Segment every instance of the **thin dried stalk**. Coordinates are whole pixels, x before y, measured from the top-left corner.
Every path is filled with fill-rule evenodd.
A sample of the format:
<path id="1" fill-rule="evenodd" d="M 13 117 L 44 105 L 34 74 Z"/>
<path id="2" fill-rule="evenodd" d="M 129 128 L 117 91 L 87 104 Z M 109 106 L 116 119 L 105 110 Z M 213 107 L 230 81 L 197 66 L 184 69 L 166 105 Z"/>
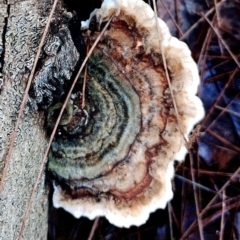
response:
<path id="1" fill-rule="evenodd" d="M 81 109 L 84 109 L 85 105 L 85 91 L 86 87 L 87 75 L 87 63 L 85 67 L 84 76 L 82 90 L 82 98 L 81 105 Z M 88 50 L 89 46 L 87 43 L 87 48 L 86 53 L 88 53 Z"/>
<path id="2" fill-rule="evenodd" d="M 204 226 L 206 226 L 210 223 L 214 221 L 220 217 L 222 216 L 222 211 L 223 213 L 222 209 L 205 218 L 203 221 Z M 234 209 L 240 208 L 239 207 L 239 202 L 237 201 L 232 204 L 225 207 L 225 209 L 224 214 L 225 214 L 230 211 Z M 232 239 L 231 237 L 230 239 Z"/>
<path id="3" fill-rule="evenodd" d="M 52 7 L 50 14 L 42 36 L 37 52 L 30 75 L 28 79 L 28 81 L 24 94 L 20 107 L 14 131 L 11 137 L 9 149 L 6 157 L 5 164 L 4 168 L 0 185 L 0 197 L 1 195 L 3 190 L 5 178 L 6 178 L 8 168 L 13 150 L 14 144 L 14 142 L 16 138 L 18 129 L 21 119 L 28 94 L 31 84 L 34 74 L 37 64 L 40 54 L 42 46 L 43 46 L 48 30 L 51 20 L 57 4 L 58 0 L 55 0 Z"/>
<path id="4" fill-rule="evenodd" d="M 171 97 L 173 101 L 174 108 L 176 116 L 179 129 L 180 132 L 183 137 L 184 141 L 185 141 L 186 145 L 188 145 L 188 141 L 184 135 L 182 129 L 181 123 L 180 122 L 179 115 L 176 103 L 171 85 L 169 74 L 167 67 L 166 59 L 164 54 L 164 50 L 163 49 L 162 44 L 160 44 L 160 47 L 162 55 L 164 68 L 170 91 Z M 194 191 L 194 193 L 196 204 L 196 208 L 197 214 L 199 221 L 199 228 L 201 239 L 202 240 L 204 240 L 202 232 L 202 225 L 200 219 L 198 200 L 196 195 L 196 191 Z M 155 15 L 156 20 L 156 24 L 158 24 L 157 17 L 157 11 L 156 4 L 156 0 L 153 0 L 153 4 Z M 159 39 L 159 43 L 161 41 L 161 37 L 158 25 L 157 26 L 158 35 Z"/>
<path id="5" fill-rule="evenodd" d="M 183 133 L 182 128 L 180 121 L 179 115 L 175 99 L 173 92 L 172 86 L 171 85 L 170 78 L 167 66 L 164 49 L 163 50 L 163 45 L 161 43 L 161 36 L 158 24 L 158 20 L 156 4 L 156 0 L 153 0 L 153 6 L 155 15 L 157 30 L 158 34 L 159 42 L 160 47 L 163 61 L 164 69 L 166 76 L 170 92 L 172 100 L 173 100 L 174 111 L 175 111 L 177 122 L 179 130 L 186 144 L 187 144 L 188 141 L 187 140 Z"/>
<path id="6" fill-rule="evenodd" d="M 223 115 L 234 101 L 235 100 L 236 100 L 240 97 L 240 93 L 238 93 L 230 102 L 225 108 L 221 108 L 225 110 L 223 111 L 212 121 L 210 125 L 209 124 L 205 130 L 206 131 L 210 130 L 212 126 L 214 126 L 219 118 L 223 116 Z M 237 147 L 239 146 L 235 146 L 235 150 L 238 151 L 240 150 L 240 148 Z M 216 108 L 219 109 L 222 107 L 217 107 L 219 108 L 215 107 L 218 105 L 215 104 L 213 105 L 216 110 Z M 237 112 L 236 115 L 238 116 Z M 203 126 L 204 128 L 204 125 Z"/>
<path id="7" fill-rule="evenodd" d="M 91 231 L 89 235 L 88 240 L 92 240 L 93 237 L 96 229 L 99 221 L 99 217 L 97 217 L 94 221 Z"/>
<path id="8" fill-rule="evenodd" d="M 172 220 L 172 216 L 171 212 L 172 212 L 171 204 L 169 202 L 168 205 L 167 204 L 168 208 L 169 223 L 170 235 L 170 239 L 173 240 L 174 240 L 173 227 L 172 229 L 173 224 Z"/>
<path id="9" fill-rule="evenodd" d="M 199 206 L 199 202 L 197 194 L 197 190 L 196 185 L 193 185 L 193 190 L 195 203 L 197 216 L 197 220 L 199 229 L 200 239 L 203 240 L 204 240 L 203 229 L 202 220 L 200 214 Z M 191 150 L 189 149 L 188 148 L 190 161 L 191 173 L 192 181 L 195 183 L 196 182 L 195 175 L 193 171 L 194 167 L 193 160 L 193 155 Z"/>
<path id="10" fill-rule="evenodd" d="M 207 50 L 209 46 L 212 36 L 212 30 L 210 29 L 208 29 L 206 37 L 203 43 L 197 64 L 200 70 L 200 76 L 202 80 L 203 73 L 205 69 L 205 67 L 201 67 L 201 66 L 205 66 L 205 64 L 207 56 Z M 201 64 L 202 59 L 203 57 L 203 61 Z"/>
<path id="11" fill-rule="evenodd" d="M 188 173 L 186 176 L 185 172 L 182 172 L 182 176 L 179 175 L 175 173 L 174 177 L 177 179 L 180 179 L 182 183 L 181 196 L 184 196 L 191 186 L 191 184 L 196 184 L 192 182 L 193 181 L 188 179 L 189 175 Z M 187 213 L 187 198 L 183 198 L 183 201 L 181 203 L 181 209 L 180 226 L 180 231 L 181 233 L 184 232 L 185 225 L 184 223 L 184 219 L 186 219 Z M 186 162 L 182 163 L 185 164 L 185 163 Z"/>
<path id="12" fill-rule="evenodd" d="M 205 186 L 198 183 L 194 182 L 179 175 L 175 173 L 175 177 L 179 179 L 184 182 L 188 182 L 189 184 L 194 185 L 194 186 L 199 188 L 210 193 L 217 194 L 217 192 Z"/>
<path id="13" fill-rule="evenodd" d="M 219 240 L 223 240 L 224 232 L 224 224 L 225 218 L 224 218 L 226 210 L 226 204 L 225 200 L 226 200 L 225 190 L 224 189 L 222 196 L 222 210 L 221 219 L 220 232 L 220 236 Z"/>
<path id="14" fill-rule="evenodd" d="M 211 22 L 205 15 L 201 13 L 201 16 L 206 20 L 213 30 L 217 36 L 219 38 L 226 49 L 237 65 L 239 69 L 240 68 L 240 64 L 235 54 L 233 54 L 233 53 L 230 49 L 228 45 L 223 39 L 220 35 L 220 34 L 217 28 L 215 28 Z"/>
<path id="15" fill-rule="evenodd" d="M 227 72 L 217 75 L 213 77 L 208 78 L 205 82 L 206 84 L 211 83 L 217 81 L 219 81 L 219 79 L 227 76 L 233 73 L 235 71 L 231 71 Z"/>
<path id="16" fill-rule="evenodd" d="M 217 20 L 218 24 L 220 21 L 219 13 L 217 5 L 217 0 L 214 0 L 214 6 Z"/>
<path id="17" fill-rule="evenodd" d="M 240 172 L 240 167 L 239 167 L 230 178 L 229 180 L 225 182 L 225 183 L 222 187 L 218 192 L 219 193 L 212 198 L 212 199 L 202 211 L 200 214 L 201 217 L 209 210 L 212 204 L 216 201 L 219 196 L 220 193 L 221 195 L 223 191 L 227 188 L 230 183 L 232 179 L 236 178 Z M 180 240 L 186 239 L 187 235 L 188 237 L 194 227 L 195 223 L 196 225 L 196 219 L 185 232 L 181 238 Z"/>
<path id="18" fill-rule="evenodd" d="M 199 169 L 198 171 L 199 175 L 211 175 L 218 176 L 227 177 L 231 177 L 233 173 L 220 172 L 205 170 Z M 189 171 L 189 168 L 185 167 L 183 167 L 183 169 Z M 197 172 L 195 171 L 197 170 L 193 169 L 194 172 Z M 239 174 L 238 179 L 240 176 Z"/>
<path id="19" fill-rule="evenodd" d="M 191 31 L 197 27 L 200 23 L 204 21 L 204 18 L 202 17 L 195 23 L 182 35 L 180 39 L 181 40 L 185 39 L 191 32 Z M 209 16 L 210 14 L 214 12 L 215 8 L 214 10 L 214 7 L 212 8 L 204 14 L 206 15 L 204 16 Z"/>
<path id="20" fill-rule="evenodd" d="M 160 0 L 164 8 L 168 13 L 171 19 L 178 30 L 180 34 L 181 37 L 183 34 L 183 33 L 179 25 L 175 20 L 171 13 L 166 6 L 163 0 Z"/>
<path id="21" fill-rule="evenodd" d="M 222 216 L 222 210 L 221 210 L 214 212 L 214 213 L 207 217 L 203 219 L 203 226 L 207 226 L 209 224 L 213 222 Z M 225 213 L 229 211 L 239 207 L 239 203 L 237 202 L 234 203 L 228 206 L 226 206 L 225 211 Z M 191 233 L 185 236 L 185 233 L 180 239 L 184 240 L 189 239 L 192 234 L 194 234 L 194 232 Z M 194 225 L 192 230 L 193 230 L 196 226 L 195 227 Z M 193 223 L 196 225 L 196 221 Z"/>
<path id="22" fill-rule="evenodd" d="M 34 196 L 36 190 L 40 179 L 43 172 L 44 167 L 47 160 L 47 156 L 49 151 L 55 134 L 59 123 L 61 119 L 63 112 L 65 108 L 77 81 L 83 69 L 96 46 L 112 20 L 115 14 L 113 14 L 101 32 L 91 48 L 84 60 L 74 80 L 66 98 L 64 102 L 60 112 L 53 130 L 48 143 L 46 150 L 42 159 L 41 164 L 37 178 L 32 191 L 31 196 L 26 209 L 24 217 L 23 217 L 21 229 L 18 238 L 18 240 L 20 240 L 22 237 L 25 226 L 25 224 L 29 214 Z"/>
<path id="23" fill-rule="evenodd" d="M 240 152 L 240 148 L 227 140 L 225 140 L 227 139 L 221 136 L 217 133 L 207 128 L 203 125 L 201 126 L 204 128 L 206 128 L 205 132 L 207 132 L 214 137 L 223 143 L 224 143 L 224 145 L 231 149 L 236 150 L 234 151 Z"/>
<path id="24" fill-rule="evenodd" d="M 179 8 L 179 0 L 174 0 L 175 7 L 176 19 L 177 27 L 178 25 L 180 29 L 181 29 L 179 24 L 180 23 Z M 181 30 L 181 34 L 179 34 L 179 39 L 182 35 L 183 37 L 183 33 L 182 30 Z"/>
<path id="25" fill-rule="evenodd" d="M 227 83 L 224 87 L 224 88 L 218 96 L 215 102 L 210 109 L 207 116 L 205 118 L 202 123 L 203 126 L 205 123 L 211 115 L 214 110 L 214 106 L 220 101 L 224 94 L 226 89 L 229 87 L 233 80 L 236 74 L 239 70 L 240 69 L 236 68 L 230 77 Z"/>
<path id="26" fill-rule="evenodd" d="M 222 106 L 215 105 L 215 108 L 220 110 L 224 113 L 225 112 L 227 112 L 235 116 L 240 118 L 240 114 L 231 110 L 230 110 L 226 108 L 220 107 Z"/>

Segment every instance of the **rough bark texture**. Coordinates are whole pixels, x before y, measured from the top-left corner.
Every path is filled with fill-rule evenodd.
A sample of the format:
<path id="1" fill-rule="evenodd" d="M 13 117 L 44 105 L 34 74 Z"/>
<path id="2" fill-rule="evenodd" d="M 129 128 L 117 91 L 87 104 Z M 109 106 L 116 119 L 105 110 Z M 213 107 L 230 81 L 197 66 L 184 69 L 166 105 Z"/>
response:
<path id="1" fill-rule="evenodd" d="M 0 177 L 4 182 L 4 188 L 0 200 L 0 239 L 17 239 L 19 233 L 23 218 L 39 169 L 44 151 L 47 141 L 43 127 L 43 115 L 30 108 L 29 100 L 25 107 L 23 116 L 20 124 L 15 142 L 13 151 L 7 171 L 6 179 L 2 179 L 6 158 L 9 147 L 11 135 L 14 130 L 15 123 L 26 85 L 45 24 L 47 19 L 46 14 L 48 10 L 43 14 L 44 5 L 50 7 L 52 3 L 45 1 L 35 1 L 31 0 L 23 1 L 8 1 L 0 0 Z M 30 213 L 24 231 L 23 239 L 47 239 L 47 212 L 48 206 L 47 191 L 44 185 L 44 176 L 42 176 L 41 181 L 38 186 Z"/>

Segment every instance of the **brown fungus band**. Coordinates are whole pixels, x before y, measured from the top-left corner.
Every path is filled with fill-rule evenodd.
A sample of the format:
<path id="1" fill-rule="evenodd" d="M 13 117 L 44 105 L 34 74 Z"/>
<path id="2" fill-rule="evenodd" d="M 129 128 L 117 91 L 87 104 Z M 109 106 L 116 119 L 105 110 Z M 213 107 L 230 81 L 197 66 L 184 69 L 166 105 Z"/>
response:
<path id="1" fill-rule="evenodd" d="M 82 110 L 79 106 L 79 97 L 74 96 L 69 100 L 60 124 L 61 129 L 68 135 L 55 137 L 49 155 L 48 169 L 53 172 L 59 181 L 54 187 L 53 201 L 54 207 L 62 207 L 76 217 L 85 216 L 91 219 L 97 216 L 106 216 L 109 221 L 118 226 L 128 227 L 132 225 L 140 225 L 146 221 L 150 213 L 159 208 L 164 208 L 166 204 L 172 197 L 171 182 L 173 175 L 173 160 L 183 160 L 186 153 L 183 135 L 187 136 L 193 127 L 203 116 L 203 109 L 200 100 L 195 96 L 199 82 L 197 68 L 186 45 L 171 36 L 167 27 L 160 19 L 156 20 L 150 7 L 141 0 L 104 0 L 101 9 L 95 10 L 88 21 L 82 23 L 82 27 L 89 28 L 84 37 L 91 46 L 98 36 L 104 24 L 115 11 L 116 15 L 95 49 L 87 65 L 88 74 L 86 92 L 86 107 Z M 166 60 L 175 101 L 179 112 L 179 123 L 178 123 L 163 63 L 163 56 Z M 54 117 L 62 104 L 57 104 L 49 109 L 48 118 L 48 124 L 52 126 Z M 182 128 L 182 134 L 179 128 L 179 124 Z"/>

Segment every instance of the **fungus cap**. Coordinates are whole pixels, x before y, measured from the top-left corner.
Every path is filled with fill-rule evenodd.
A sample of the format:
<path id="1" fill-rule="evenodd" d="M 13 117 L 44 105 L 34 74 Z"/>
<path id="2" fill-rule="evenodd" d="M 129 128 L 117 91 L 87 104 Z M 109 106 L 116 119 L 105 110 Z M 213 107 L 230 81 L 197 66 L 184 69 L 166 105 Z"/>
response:
<path id="1" fill-rule="evenodd" d="M 62 207 L 77 218 L 84 216 L 92 219 L 98 216 L 104 216 L 113 224 L 120 227 L 138 226 L 146 222 L 150 213 L 160 208 L 165 208 L 166 204 L 173 196 L 171 182 L 174 172 L 173 164 L 174 160 L 183 160 L 187 152 L 183 136 L 180 132 L 164 68 L 163 57 L 165 57 L 175 100 L 178 109 L 180 124 L 186 138 L 195 124 L 201 120 L 204 114 L 202 103 L 196 95 L 199 82 L 198 69 L 186 44 L 171 36 L 168 28 L 162 20 L 156 19 L 151 7 L 141 0 L 104 0 L 100 9 L 96 9 L 91 15 L 89 20 L 82 22 L 82 28 L 91 30 L 86 33 L 85 37 L 91 45 L 99 35 L 104 23 L 115 13 L 113 20 L 94 51 L 88 63 L 88 75 L 86 93 L 86 110 L 87 114 L 80 124 L 72 126 L 77 120 L 81 119 L 80 109 L 67 112 L 72 114 L 63 127 L 69 131 L 69 137 L 63 139 L 59 137 L 54 139 L 49 156 L 48 169 L 53 172 L 57 179 L 54 185 L 53 203 L 56 208 Z M 77 104 L 73 100 L 71 109 L 76 109 Z M 96 25 L 101 26 L 98 31 Z"/>

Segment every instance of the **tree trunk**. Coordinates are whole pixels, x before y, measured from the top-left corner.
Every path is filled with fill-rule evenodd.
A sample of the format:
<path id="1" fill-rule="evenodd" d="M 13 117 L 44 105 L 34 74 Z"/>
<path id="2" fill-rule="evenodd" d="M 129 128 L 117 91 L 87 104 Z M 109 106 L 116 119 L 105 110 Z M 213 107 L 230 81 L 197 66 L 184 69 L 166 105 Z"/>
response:
<path id="1" fill-rule="evenodd" d="M 6 164 L 6 157 L 9 150 L 10 141 L 15 125 L 19 108 L 21 103 L 28 78 L 31 70 L 38 46 L 47 19 L 48 9 L 53 5 L 48 1 L 44 0 L 39 2 L 31 0 L 23 1 L 16 1 L 8 0 L 6 4 L 5 0 L 0 0 L 0 177 L 3 182 L 3 190 L 0 197 L 0 239 L 16 239 L 18 238 L 24 214 L 32 192 L 33 186 L 36 180 L 44 151 L 46 147 L 47 140 L 43 127 L 43 115 L 31 109 L 30 105 L 27 103 L 24 109 L 24 113 L 19 126 L 11 158 L 7 169 L 5 168 Z M 47 220 L 48 200 L 46 187 L 44 185 L 44 176 L 42 176 L 36 192 L 32 206 L 24 230 L 23 239 L 47 239 Z M 6 173 L 6 177 L 2 178 L 4 170 Z"/>

